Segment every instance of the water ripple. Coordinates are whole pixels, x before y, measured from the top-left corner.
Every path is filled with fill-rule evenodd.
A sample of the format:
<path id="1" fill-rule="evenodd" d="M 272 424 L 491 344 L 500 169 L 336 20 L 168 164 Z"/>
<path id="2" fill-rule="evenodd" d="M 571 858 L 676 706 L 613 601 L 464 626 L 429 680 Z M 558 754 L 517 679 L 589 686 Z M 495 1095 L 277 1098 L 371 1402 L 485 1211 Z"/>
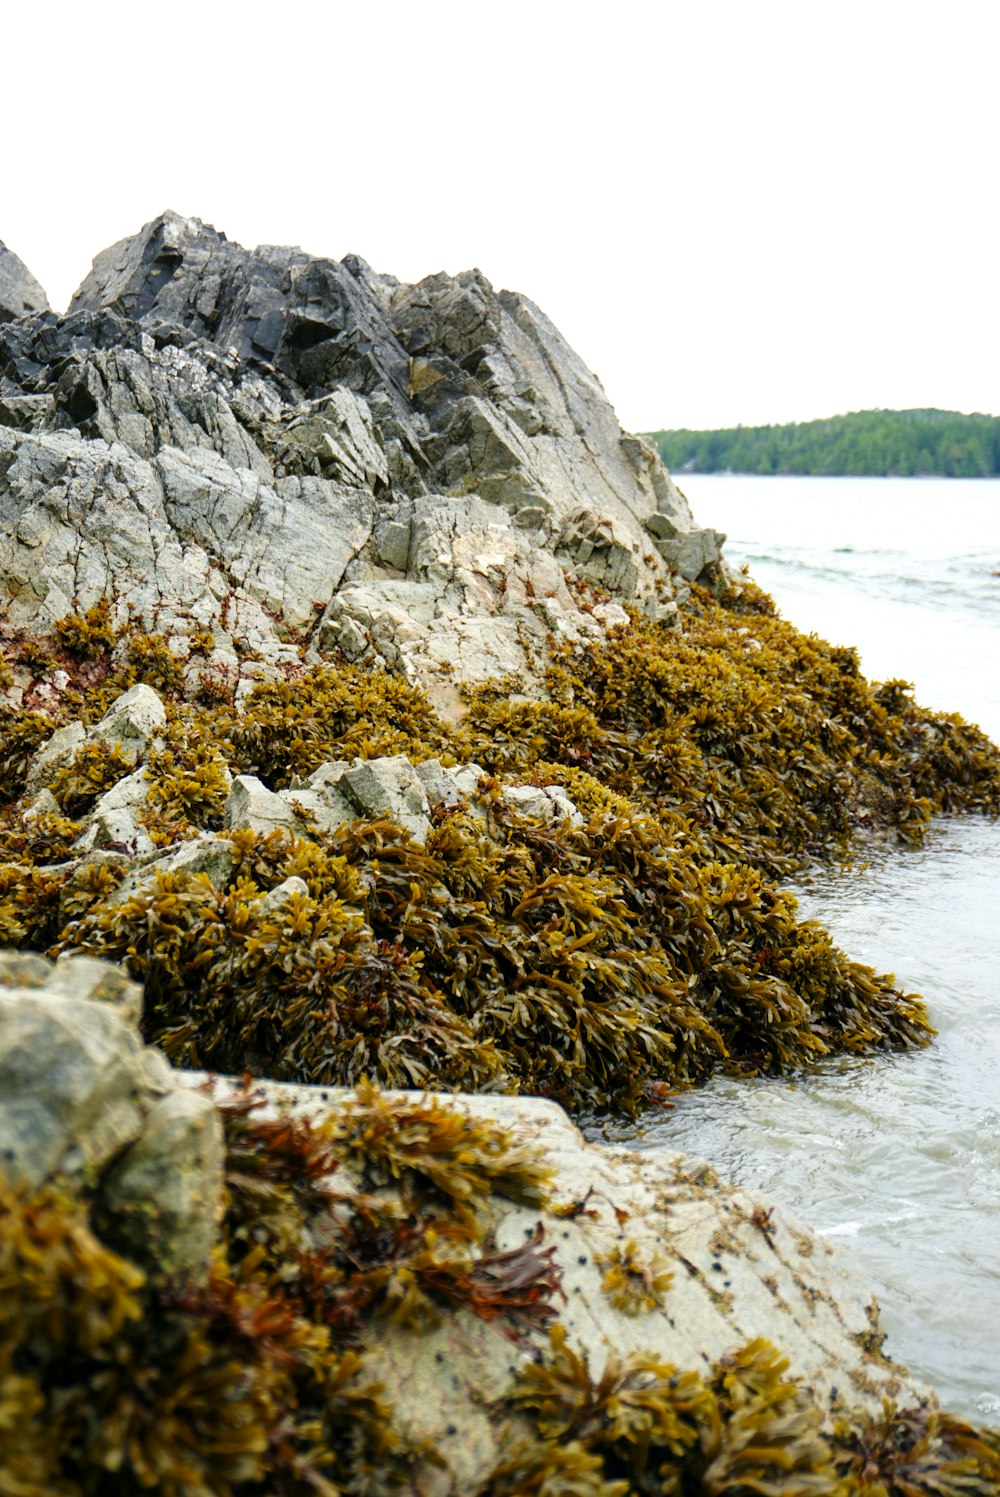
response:
<path id="1" fill-rule="evenodd" d="M 681 1099 L 675 1110 L 617 1133 L 641 1148 L 664 1147 L 709 1159 L 723 1177 L 775 1197 L 806 1221 L 857 1255 L 876 1286 L 891 1353 L 931 1381 L 954 1411 L 1000 1424 L 1000 1416 L 977 1406 L 990 1389 L 1000 1392 L 1000 1108 L 1000 822 L 975 819 L 939 822 L 921 849 L 879 854 L 865 869 L 819 874 L 798 890 L 802 916 L 821 918 L 844 948 L 924 995 L 941 1038 L 927 1051 L 867 1061 L 835 1061 L 795 1083 L 718 1081 Z"/>

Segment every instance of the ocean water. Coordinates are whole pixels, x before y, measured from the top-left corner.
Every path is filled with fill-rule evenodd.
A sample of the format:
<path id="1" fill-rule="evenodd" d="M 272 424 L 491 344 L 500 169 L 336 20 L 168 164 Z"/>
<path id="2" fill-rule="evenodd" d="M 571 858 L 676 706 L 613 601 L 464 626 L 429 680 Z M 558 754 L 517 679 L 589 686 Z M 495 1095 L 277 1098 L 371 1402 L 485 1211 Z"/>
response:
<path id="1" fill-rule="evenodd" d="M 1000 1424 L 1000 821 L 973 818 L 938 821 L 920 849 L 880 851 L 863 868 L 816 874 L 798 889 L 802 916 L 821 918 L 845 950 L 924 996 L 939 1037 L 928 1050 L 869 1061 L 837 1061 L 795 1082 L 718 1082 L 681 1098 L 674 1110 L 630 1133 L 637 1147 L 665 1147 L 708 1159 L 723 1177 L 772 1196 L 858 1257 L 874 1287 L 888 1334 L 886 1350 L 935 1385 L 946 1407 L 982 1422 Z M 699 521 L 728 532 L 727 554 L 774 596 L 783 615 L 801 628 L 858 648 L 868 676 L 911 680 L 925 705 L 961 713 L 1000 741 L 1000 481 L 769 478 L 703 475 L 681 480 Z"/>

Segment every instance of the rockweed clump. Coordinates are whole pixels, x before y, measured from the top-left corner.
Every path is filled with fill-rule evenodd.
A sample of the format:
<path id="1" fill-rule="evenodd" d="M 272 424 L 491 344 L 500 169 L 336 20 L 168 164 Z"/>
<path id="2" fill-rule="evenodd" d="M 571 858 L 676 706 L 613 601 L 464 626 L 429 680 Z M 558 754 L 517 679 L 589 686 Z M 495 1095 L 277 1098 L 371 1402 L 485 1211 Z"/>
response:
<path id="1" fill-rule="evenodd" d="M 842 954 L 771 880 L 812 857 L 846 855 L 852 832 L 875 827 L 914 840 L 933 812 L 1000 807 L 1000 753 L 961 719 L 920 710 L 900 683 L 870 688 L 852 651 L 832 648 L 776 619 L 767 598 L 748 584 L 721 603 L 698 589 L 678 631 L 635 619 L 596 644 L 553 646 L 545 700 L 526 700 L 504 682 L 467 691 L 464 720 L 446 723 L 418 688 L 386 673 L 331 663 L 257 685 L 242 707 L 189 700 L 155 637 L 139 650 L 132 625 L 109 641 L 107 616 L 68 620 L 58 639 L 92 670 L 91 651 L 113 652 L 104 676 L 80 678 L 64 709 L 92 725 L 145 659 L 168 694 L 167 724 L 142 765 L 146 793 L 137 818 L 156 847 L 168 848 L 205 831 L 221 833 L 230 774 L 256 773 L 274 790 L 291 786 L 330 760 L 404 753 L 413 761 L 478 762 L 486 772 L 472 804 L 435 807 L 424 843 L 390 820 L 358 821 L 321 834 L 304 816 L 299 831 L 231 835 L 233 873 L 224 884 L 180 873 L 155 875 L 119 894 L 129 855 L 113 847 L 81 864 L 73 833 L 101 795 L 134 767 L 115 747 L 87 742 L 50 782 L 57 808 L 25 820 L 18 802 L 33 756 L 62 718 L 42 711 L 8 712 L 0 726 L 0 926 L 9 941 L 39 949 L 76 947 L 123 962 L 146 986 L 146 1033 L 178 1062 L 305 1081 L 533 1091 L 578 1107 L 639 1108 L 658 1088 L 696 1083 L 720 1068 L 746 1075 L 787 1073 L 825 1056 L 923 1044 L 930 1032 L 920 1001 Z M 510 781 L 565 786 L 583 823 L 525 818 L 502 795 Z M 307 886 L 274 905 L 264 896 L 293 876 Z"/>

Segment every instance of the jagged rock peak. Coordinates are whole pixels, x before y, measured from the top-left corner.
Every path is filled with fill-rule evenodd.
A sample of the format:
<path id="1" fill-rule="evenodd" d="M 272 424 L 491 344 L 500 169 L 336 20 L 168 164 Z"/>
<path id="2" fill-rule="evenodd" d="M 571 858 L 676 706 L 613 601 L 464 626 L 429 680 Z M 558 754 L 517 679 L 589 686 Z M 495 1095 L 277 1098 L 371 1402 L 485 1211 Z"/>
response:
<path id="1" fill-rule="evenodd" d="M 20 259 L 0 240 L 0 323 L 46 311 L 49 305 L 45 291 Z"/>
<path id="2" fill-rule="evenodd" d="M 173 328 L 190 338 L 201 338 L 246 360 L 274 366 L 306 387 L 358 376 L 351 354 L 365 340 L 373 342 L 380 375 L 406 390 L 406 355 L 384 326 L 384 312 L 373 293 L 371 271 L 353 256 L 342 263 L 312 256 L 298 248 L 261 245 L 249 251 L 202 221 L 167 211 L 142 228 L 140 232 L 100 253 L 71 303 L 69 313 L 108 311 L 151 328 Z M 309 350 L 340 335 L 349 341 L 340 359 L 308 359 Z"/>
<path id="3" fill-rule="evenodd" d="M 594 589 L 665 618 L 688 582 L 718 573 L 720 536 L 693 526 L 690 510 L 649 443 L 624 433 L 599 383 L 542 312 L 520 293 L 495 290 L 479 270 L 403 284 L 350 255 L 340 262 L 265 244 L 249 251 L 198 220 L 170 212 L 99 255 L 63 318 L 47 312 L 0 325 L 0 535 L 0 590 L 9 597 L 8 625 L 32 629 L 107 597 L 117 612 L 169 634 L 179 654 L 193 627 L 213 629 L 212 668 L 244 678 L 247 659 L 266 670 L 337 649 L 359 664 L 388 665 L 425 684 L 451 673 L 463 680 L 515 674 L 538 684 L 551 638 L 579 638 L 627 619 L 617 602 L 592 608 Z"/>

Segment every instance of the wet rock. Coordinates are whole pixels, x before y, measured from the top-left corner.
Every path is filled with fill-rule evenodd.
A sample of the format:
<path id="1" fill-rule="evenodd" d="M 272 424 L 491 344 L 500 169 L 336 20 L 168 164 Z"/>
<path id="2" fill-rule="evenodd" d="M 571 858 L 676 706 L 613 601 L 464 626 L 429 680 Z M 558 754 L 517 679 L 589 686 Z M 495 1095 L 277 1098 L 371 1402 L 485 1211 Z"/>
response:
<path id="1" fill-rule="evenodd" d="M 344 772 L 339 783 L 344 787 L 357 807 L 359 815 L 371 820 L 381 817 L 388 817 L 409 831 L 419 841 L 424 841 L 430 830 L 430 810 L 424 785 L 410 761 L 402 755 L 366 760 L 357 759 Z"/>

